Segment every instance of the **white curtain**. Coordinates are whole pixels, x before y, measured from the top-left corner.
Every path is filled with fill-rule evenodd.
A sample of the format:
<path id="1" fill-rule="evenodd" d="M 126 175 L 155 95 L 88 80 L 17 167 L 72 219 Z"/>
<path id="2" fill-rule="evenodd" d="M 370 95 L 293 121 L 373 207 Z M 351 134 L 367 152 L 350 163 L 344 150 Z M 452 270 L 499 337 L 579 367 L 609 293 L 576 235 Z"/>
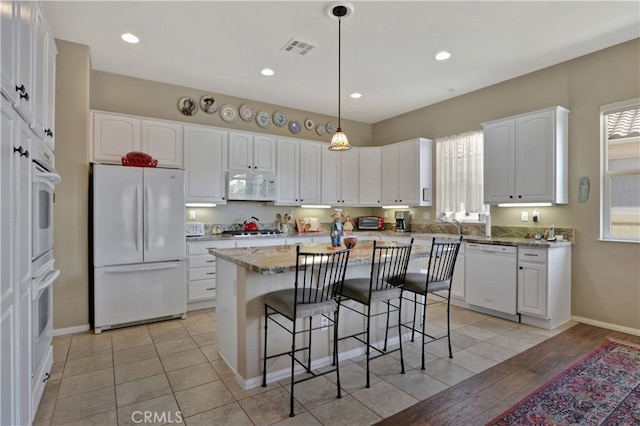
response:
<path id="1" fill-rule="evenodd" d="M 489 207 L 483 204 L 483 131 L 473 131 L 462 134 L 436 139 L 436 206 L 438 217 L 444 212 L 448 214 L 452 212 L 474 213 L 487 212 Z"/>

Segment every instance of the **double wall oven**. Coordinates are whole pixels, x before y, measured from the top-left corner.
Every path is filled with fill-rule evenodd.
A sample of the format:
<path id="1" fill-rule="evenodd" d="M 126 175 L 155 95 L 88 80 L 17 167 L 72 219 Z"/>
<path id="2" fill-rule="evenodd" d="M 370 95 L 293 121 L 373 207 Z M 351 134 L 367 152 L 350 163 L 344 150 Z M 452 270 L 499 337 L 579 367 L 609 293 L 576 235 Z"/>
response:
<path id="1" fill-rule="evenodd" d="M 59 183 L 60 177 L 55 171 L 53 154 L 44 143 L 36 142 L 32 145 L 32 160 L 31 171 L 32 193 L 32 305 L 33 348 L 32 375 L 34 382 L 33 390 L 43 389 L 42 376 L 46 376 L 49 369 L 51 360 L 48 354 L 51 350 L 53 324 L 52 317 L 53 300 L 52 285 L 61 272 L 54 267 L 53 243 L 54 239 L 53 218 L 53 210 L 55 185 Z"/>

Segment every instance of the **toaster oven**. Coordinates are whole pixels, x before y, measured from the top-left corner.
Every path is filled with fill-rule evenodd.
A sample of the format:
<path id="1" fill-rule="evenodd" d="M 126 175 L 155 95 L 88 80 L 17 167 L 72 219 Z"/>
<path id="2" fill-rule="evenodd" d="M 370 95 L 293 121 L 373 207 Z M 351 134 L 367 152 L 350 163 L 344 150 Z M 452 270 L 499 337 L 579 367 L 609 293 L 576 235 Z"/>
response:
<path id="1" fill-rule="evenodd" d="M 384 230 L 384 218 L 380 216 L 361 216 L 356 219 L 356 226 L 358 230 Z"/>

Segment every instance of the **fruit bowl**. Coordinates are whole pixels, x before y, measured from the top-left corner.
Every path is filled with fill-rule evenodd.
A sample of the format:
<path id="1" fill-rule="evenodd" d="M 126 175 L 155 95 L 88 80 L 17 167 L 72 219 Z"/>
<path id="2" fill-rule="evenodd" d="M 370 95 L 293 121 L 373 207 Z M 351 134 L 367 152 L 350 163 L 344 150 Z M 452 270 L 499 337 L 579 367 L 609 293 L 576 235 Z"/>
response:
<path id="1" fill-rule="evenodd" d="M 343 238 L 343 242 L 346 247 L 354 248 L 357 244 L 357 237 L 353 236 L 347 236 Z"/>

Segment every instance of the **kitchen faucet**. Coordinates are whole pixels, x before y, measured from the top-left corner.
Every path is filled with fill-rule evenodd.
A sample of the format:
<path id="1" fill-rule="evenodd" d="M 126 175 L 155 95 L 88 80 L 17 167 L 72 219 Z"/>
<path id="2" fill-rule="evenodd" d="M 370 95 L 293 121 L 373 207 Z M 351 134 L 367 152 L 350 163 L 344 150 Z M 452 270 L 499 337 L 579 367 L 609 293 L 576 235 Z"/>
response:
<path id="1" fill-rule="evenodd" d="M 445 222 L 452 224 L 451 225 L 455 226 L 457 231 L 457 235 L 461 235 L 461 225 L 459 221 L 453 218 Z"/>

